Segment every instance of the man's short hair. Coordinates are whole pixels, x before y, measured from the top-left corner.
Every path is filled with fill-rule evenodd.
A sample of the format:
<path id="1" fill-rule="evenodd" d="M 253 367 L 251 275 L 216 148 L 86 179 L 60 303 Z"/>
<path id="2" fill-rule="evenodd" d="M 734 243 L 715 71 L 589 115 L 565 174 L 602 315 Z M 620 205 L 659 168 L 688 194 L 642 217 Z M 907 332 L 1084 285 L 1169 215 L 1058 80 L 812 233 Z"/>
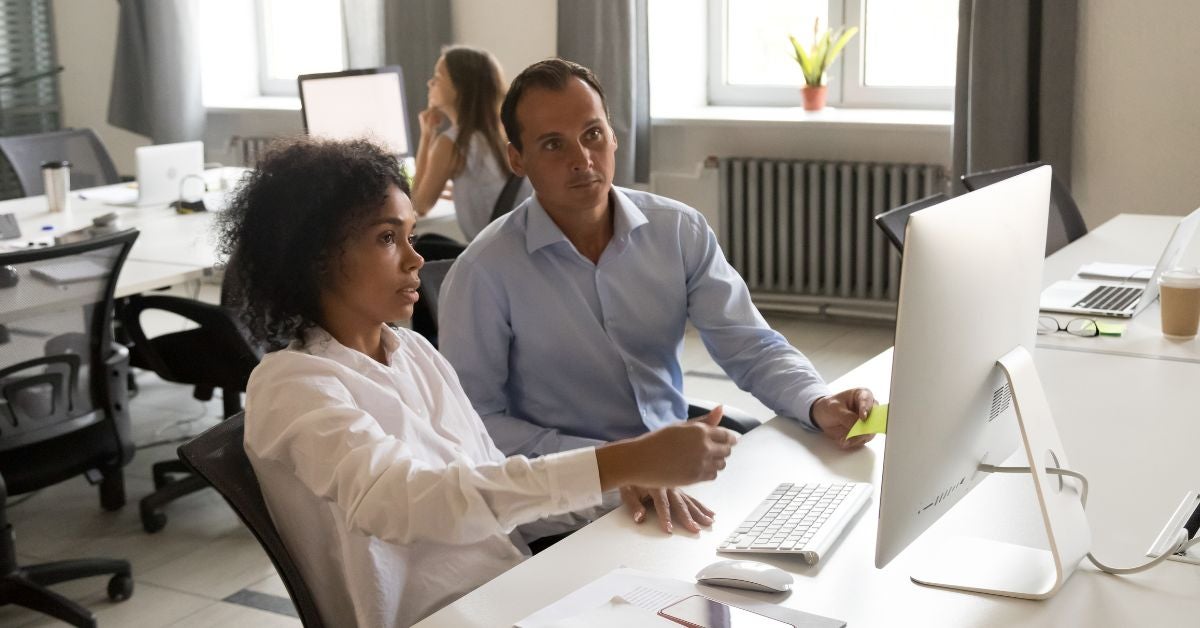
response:
<path id="1" fill-rule="evenodd" d="M 516 109 L 525 91 L 530 88 L 540 88 L 555 91 L 564 90 L 571 78 L 577 78 L 585 82 L 600 97 L 606 120 L 609 114 L 604 93 L 597 78 L 591 70 L 579 64 L 559 58 L 553 58 L 534 63 L 521 72 L 512 82 L 502 105 L 500 116 L 509 142 L 519 151 L 523 150 L 520 134 L 521 130 L 516 114 Z"/>

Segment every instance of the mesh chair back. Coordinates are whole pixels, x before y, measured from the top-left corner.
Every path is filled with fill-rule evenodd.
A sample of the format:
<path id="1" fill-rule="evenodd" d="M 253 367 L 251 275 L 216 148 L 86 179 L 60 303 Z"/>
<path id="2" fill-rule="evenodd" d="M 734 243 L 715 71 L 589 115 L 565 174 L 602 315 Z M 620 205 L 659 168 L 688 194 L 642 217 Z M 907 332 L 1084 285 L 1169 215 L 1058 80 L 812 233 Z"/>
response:
<path id="1" fill-rule="evenodd" d="M 244 414 L 239 412 L 178 448 L 179 458 L 197 474 L 202 477 L 222 495 L 245 525 L 250 529 L 270 558 L 284 583 L 304 625 L 309 628 L 320 628 L 324 626 L 311 593 L 277 531 L 266 505 L 258 482 L 244 449 Z"/>
<path id="2" fill-rule="evenodd" d="M 24 196 L 36 196 L 44 193 L 41 169 L 42 162 L 68 160 L 71 164 L 71 189 L 79 189 L 116 183 L 120 180 L 112 160 L 102 143 L 91 129 L 74 129 L 47 133 L 4 137 L 0 137 L 0 153 L 7 159 L 19 182 Z"/>
<path id="3" fill-rule="evenodd" d="M 127 354 L 112 342 L 113 295 L 119 273 L 138 232 L 129 230 L 73 244 L 0 254 L 0 266 L 11 266 L 18 278 L 17 283 L 0 291 L 0 453 L 33 445 L 97 424 L 110 417 L 119 434 L 118 442 L 128 443 L 128 419 L 123 382 L 110 382 L 117 370 L 109 365 L 127 360 Z"/>
<path id="4" fill-rule="evenodd" d="M 1087 234 L 1088 230 L 1078 207 L 1068 189 L 1055 173 L 1052 177 L 1045 255 L 1048 256 L 1077 239 Z M 968 190 L 973 191 L 1044 165 L 1041 161 L 977 173 L 964 175 L 961 180 Z"/>
<path id="5" fill-rule="evenodd" d="M 899 252 L 903 254 L 903 247 L 907 223 L 911 215 L 917 211 L 936 205 L 948 199 L 947 195 L 938 193 L 879 214 L 874 219 L 877 225 Z"/>

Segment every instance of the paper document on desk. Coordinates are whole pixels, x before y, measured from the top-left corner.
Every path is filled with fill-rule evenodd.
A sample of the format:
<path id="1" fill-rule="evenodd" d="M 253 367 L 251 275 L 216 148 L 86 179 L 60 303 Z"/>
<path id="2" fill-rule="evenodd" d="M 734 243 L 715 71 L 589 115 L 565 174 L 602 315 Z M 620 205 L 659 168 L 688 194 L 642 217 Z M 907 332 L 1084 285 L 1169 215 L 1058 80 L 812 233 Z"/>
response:
<path id="1" fill-rule="evenodd" d="M 89 190 L 77 193 L 80 198 L 86 200 L 95 200 L 107 205 L 124 206 L 134 205 L 138 201 L 139 193 L 137 187 L 120 186 L 122 187 L 107 187 Z"/>
<path id="2" fill-rule="evenodd" d="M 726 590 L 701 585 L 628 568 L 618 568 L 516 623 L 516 628 L 586 628 L 602 626 L 620 626 L 677 628 L 678 624 L 657 615 L 658 611 L 687 597 L 698 594 L 787 623 L 797 628 L 843 628 L 845 622 L 811 614 L 758 600 Z"/>
<path id="3" fill-rule="evenodd" d="M 30 273 L 39 278 L 57 284 L 70 283 L 106 277 L 109 273 L 109 267 L 83 257 L 82 259 L 73 259 L 36 266 L 30 268 Z"/>
<path id="4" fill-rule="evenodd" d="M 1154 266 L 1097 262 L 1082 265 L 1076 275 L 1082 279 L 1148 282 L 1154 270 Z"/>

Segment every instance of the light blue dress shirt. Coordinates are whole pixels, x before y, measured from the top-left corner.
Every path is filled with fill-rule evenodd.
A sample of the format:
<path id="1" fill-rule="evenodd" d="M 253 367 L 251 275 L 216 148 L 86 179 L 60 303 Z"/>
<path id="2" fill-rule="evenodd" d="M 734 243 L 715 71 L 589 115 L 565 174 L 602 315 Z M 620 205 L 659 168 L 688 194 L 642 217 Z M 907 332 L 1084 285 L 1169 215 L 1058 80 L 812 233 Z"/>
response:
<path id="1" fill-rule="evenodd" d="M 611 194 L 615 233 L 596 264 L 579 253 L 533 195 L 514 211 L 488 226 L 456 261 L 442 288 L 439 304 L 439 349 L 454 367 L 467 394 L 500 450 L 507 454 L 541 455 L 639 435 L 687 418 L 680 356 L 686 322 L 691 320 L 713 358 L 735 382 L 780 415 L 796 417 L 811 429 L 810 408 L 815 400 L 831 393 L 808 359 L 768 326 L 752 302 L 744 281 L 728 263 L 701 213 L 681 203 L 643 192 L 614 188 Z"/>

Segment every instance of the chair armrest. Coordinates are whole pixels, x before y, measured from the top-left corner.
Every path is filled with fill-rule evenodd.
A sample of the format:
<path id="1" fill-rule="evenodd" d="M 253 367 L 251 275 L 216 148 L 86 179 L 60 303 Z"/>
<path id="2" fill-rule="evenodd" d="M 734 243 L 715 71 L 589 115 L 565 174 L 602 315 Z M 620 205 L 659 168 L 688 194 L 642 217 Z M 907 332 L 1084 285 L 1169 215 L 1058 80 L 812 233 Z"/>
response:
<path id="1" fill-rule="evenodd" d="M 724 405 L 722 418 L 719 425 L 743 435 L 762 424 L 760 421 L 748 413 L 734 406 Z M 695 418 L 711 412 L 717 405 L 721 405 L 716 402 L 697 398 L 686 398 L 689 404 L 688 411 L 688 419 Z"/>

